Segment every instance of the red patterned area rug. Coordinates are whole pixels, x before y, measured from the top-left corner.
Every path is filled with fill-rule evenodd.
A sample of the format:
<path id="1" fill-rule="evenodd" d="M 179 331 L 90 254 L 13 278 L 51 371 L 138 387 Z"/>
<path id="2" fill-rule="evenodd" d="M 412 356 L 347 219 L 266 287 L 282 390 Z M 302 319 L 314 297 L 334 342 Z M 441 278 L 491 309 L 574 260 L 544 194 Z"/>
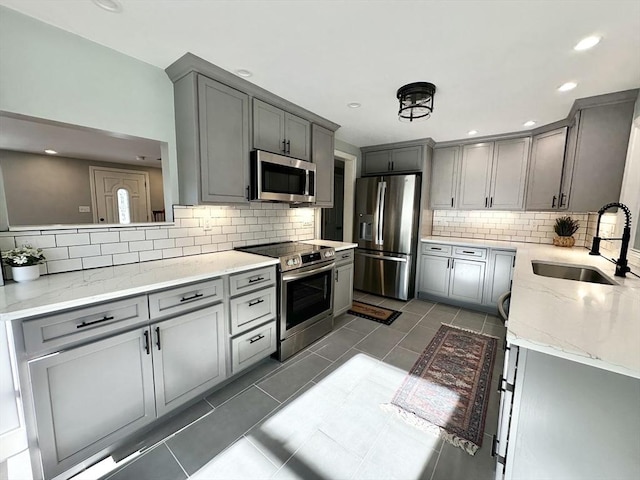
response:
<path id="1" fill-rule="evenodd" d="M 405 421 L 422 429 L 438 434 L 447 441 L 473 455 L 482 444 L 493 368 L 497 346 L 497 338 L 446 325 L 442 325 L 435 336 L 418 359 L 390 403 L 382 406 L 400 415 Z"/>

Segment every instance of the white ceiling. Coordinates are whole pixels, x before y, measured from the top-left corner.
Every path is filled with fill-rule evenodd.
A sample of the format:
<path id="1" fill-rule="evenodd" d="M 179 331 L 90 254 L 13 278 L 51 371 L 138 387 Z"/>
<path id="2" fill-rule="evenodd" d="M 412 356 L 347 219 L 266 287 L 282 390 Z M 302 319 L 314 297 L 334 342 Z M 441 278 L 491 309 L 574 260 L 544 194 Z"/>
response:
<path id="1" fill-rule="evenodd" d="M 158 141 L 116 134 L 54 122 L 25 117 L 15 118 L 11 116 L 0 115 L 0 149 L 40 154 L 45 155 L 44 149 L 52 149 L 58 152 L 58 156 L 78 159 L 103 161 L 161 168 L 161 145 Z M 146 157 L 139 160 L 135 157 Z"/>
<path id="2" fill-rule="evenodd" d="M 246 68 L 255 74 L 248 80 L 305 108 L 342 125 L 336 137 L 359 146 L 428 137 L 441 141 L 467 137 L 467 130 L 476 129 L 482 135 L 524 130 L 523 123 L 533 118 L 540 125 L 564 118 L 576 98 L 640 87 L 640 0 L 564 1 L 464 0 L 450 1 L 293 1 L 121 0 L 124 12 L 114 15 L 95 6 L 91 0 L 0 0 L 1 4 L 164 69 L 188 51 L 230 71 Z M 437 85 L 433 114 L 430 120 L 409 124 L 397 121 L 396 88 L 414 81 L 430 81 Z M 602 43 L 588 52 L 575 52 L 572 47 L 583 37 L 594 34 L 603 35 Z M 561 94 L 556 88 L 568 80 L 578 82 L 577 89 Z M 349 101 L 363 104 L 360 109 L 348 109 Z"/>

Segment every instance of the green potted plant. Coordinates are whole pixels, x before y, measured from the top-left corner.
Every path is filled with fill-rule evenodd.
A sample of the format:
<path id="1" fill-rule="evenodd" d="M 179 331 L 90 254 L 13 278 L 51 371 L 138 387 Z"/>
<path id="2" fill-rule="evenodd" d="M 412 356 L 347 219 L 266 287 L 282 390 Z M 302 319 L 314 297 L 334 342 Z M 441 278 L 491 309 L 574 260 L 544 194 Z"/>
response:
<path id="1" fill-rule="evenodd" d="M 39 265 L 45 261 L 45 257 L 40 248 L 34 248 L 28 244 L 23 246 L 2 252 L 2 259 L 5 264 L 11 267 L 13 279 L 18 282 L 25 282 L 37 279 L 40 275 L 40 269 Z"/>
<path id="2" fill-rule="evenodd" d="M 556 219 L 555 221 L 554 230 L 556 234 L 553 240 L 553 244 L 556 246 L 565 247 L 572 247 L 575 243 L 575 239 L 573 235 L 579 228 L 579 223 L 577 220 L 573 220 L 570 216 L 564 216 Z"/>

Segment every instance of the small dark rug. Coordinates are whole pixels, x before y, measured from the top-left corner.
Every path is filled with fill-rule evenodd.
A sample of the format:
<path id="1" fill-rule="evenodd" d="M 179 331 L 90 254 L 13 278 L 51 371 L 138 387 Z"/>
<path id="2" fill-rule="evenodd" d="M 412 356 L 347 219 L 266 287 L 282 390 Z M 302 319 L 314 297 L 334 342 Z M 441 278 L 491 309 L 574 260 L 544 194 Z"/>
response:
<path id="1" fill-rule="evenodd" d="M 347 313 L 371 320 L 388 325 L 392 324 L 402 313 L 402 312 L 387 308 L 353 300 L 351 309 Z"/>
<path id="2" fill-rule="evenodd" d="M 442 325 L 432 340 L 418 359 L 396 393 L 391 403 L 382 406 L 402 416 L 405 421 L 422 429 L 438 434 L 447 441 L 473 455 L 482 444 L 493 368 L 497 346 L 497 338 L 446 325 Z"/>

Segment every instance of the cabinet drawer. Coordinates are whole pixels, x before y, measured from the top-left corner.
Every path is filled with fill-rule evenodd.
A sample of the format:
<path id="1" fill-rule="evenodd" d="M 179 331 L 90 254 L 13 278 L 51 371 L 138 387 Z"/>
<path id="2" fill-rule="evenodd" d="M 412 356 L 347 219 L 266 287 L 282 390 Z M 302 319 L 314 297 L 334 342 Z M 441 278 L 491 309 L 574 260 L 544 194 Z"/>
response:
<path id="1" fill-rule="evenodd" d="M 231 339 L 232 373 L 234 374 L 261 360 L 276 351 L 276 322 L 274 321 Z"/>
<path id="2" fill-rule="evenodd" d="M 264 268 L 236 274 L 230 276 L 230 291 L 231 296 L 251 291 L 275 283 L 275 267 L 268 267 Z"/>
<path id="3" fill-rule="evenodd" d="M 340 265 L 344 264 L 351 263 L 354 261 L 354 250 L 352 249 L 347 249 L 349 250 L 344 250 L 339 252 L 335 252 L 335 257 L 336 265 Z"/>
<path id="4" fill-rule="evenodd" d="M 212 280 L 198 283 L 150 294 L 149 297 L 149 307 L 151 319 L 155 319 L 176 314 L 215 303 L 223 300 L 223 280 L 220 278 Z"/>
<path id="5" fill-rule="evenodd" d="M 230 303 L 231 317 L 231 334 L 235 335 L 247 330 L 268 320 L 275 318 L 276 314 L 276 287 L 272 287 L 231 299 Z"/>
<path id="6" fill-rule="evenodd" d="M 139 296 L 123 300 L 100 304 L 32 320 L 27 320 L 22 323 L 26 351 L 29 356 L 51 352 L 59 350 L 69 345 L 75 344 L 143 323 L 148 321 L 149 315 L 146 296 Z"/>
<path id="7" fill-rule="evenodd" d="M 487 249 L 485 248 L 464 247 L 460 246 L 453 246 L 453 257 L 462 259 L 466 258 L 481 259 L 486 259 L 487 253 Z"/>
<path id="8" fill-rule="evenodd" d="M 422 243 L 422 253 L 425 254 L 439 255 L 446 256 L 450 256 L 452 251 L 452 246 L 450 245 L 435 244 L 429 243 Z"/>

